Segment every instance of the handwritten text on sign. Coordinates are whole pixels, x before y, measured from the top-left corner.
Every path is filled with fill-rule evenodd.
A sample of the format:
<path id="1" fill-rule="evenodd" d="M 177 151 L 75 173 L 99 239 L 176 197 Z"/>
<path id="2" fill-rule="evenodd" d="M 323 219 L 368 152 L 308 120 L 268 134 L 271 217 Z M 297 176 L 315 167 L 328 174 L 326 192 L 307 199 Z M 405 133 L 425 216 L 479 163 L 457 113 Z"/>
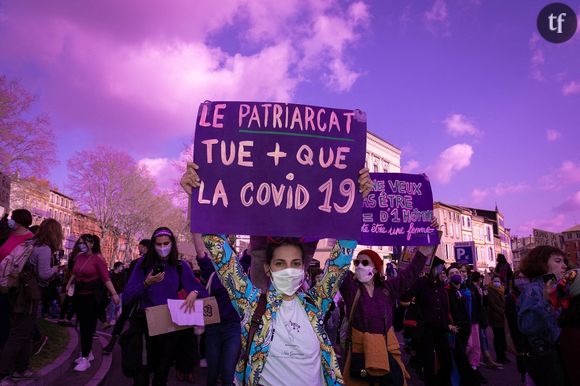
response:
<path id="1" fill-rule="evenodd" d="M 363 207 L 360 243 L 364 245 L 436 245 L 439 239 L 436 228 L 430 227 L 433 215 L 433 202 L 430 184 L 424 175 L 396 173 L 371 173 L 371 179 L 373 183 L 373 190 L 363 202 Z"/>
<path id="2" fill-rule="evenodd" d="M 366 130 L 366 119 L 363 112 L 292 104 L 245 102 L 206 102 L 201 105 L 196 123 L 194 162 L 198 164 L 202 184 L 192 202 L 192 215 L 191 230 L 201 232 L 288 236 L 351 238 L 356 239 L 360 230 L 361 197 L 358 193 L 358 172 L 364 165 Z"/>

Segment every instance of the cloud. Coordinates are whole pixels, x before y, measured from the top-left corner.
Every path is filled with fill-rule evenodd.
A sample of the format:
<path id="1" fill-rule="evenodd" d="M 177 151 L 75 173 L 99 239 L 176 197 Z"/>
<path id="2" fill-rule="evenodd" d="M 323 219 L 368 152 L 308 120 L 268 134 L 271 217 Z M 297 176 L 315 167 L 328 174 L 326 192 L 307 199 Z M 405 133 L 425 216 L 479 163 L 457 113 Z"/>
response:
<path id="1" fill-rule="evenodd" d="M 412 159 L 407 162 L 407 163 L 403 165 L 402 170 L 402 172 L 407 173 L 411 173 L 418 169 L 420 165 L 420 163 L 416 160 Z"/>
<path id="2" fill-rule="evenodd" d="M 539 81 L 545 80 L 544 76 L 542 71 L 545 60 L 543 49 L 539 47 L 539 43 L 541 40 L 538 34 L 534 33 L 530 39 L 529 44 L 529 48 L 531 53 L 530 66 L 530 74 L 533 79 Z"/>
<path id="3" fill-rule="evenodd" d="M 546 175 L 540 177 L 539 184 L 542 189 L 550 191 L 556 191 L 560 190 L 565 186 L 572 184 L 580 184 L 580 165 L 578 165 L 573 161 L 567 160 L 561 163 L 559 168 Z"/>
<path id="4" fill-rule="evenodd" d="M 472 198 L 475 203 L 481 203 L 489 194 L 489 190 L 484 189 L 474 188 L 471 194 Z"/>
<path id="5" fill-rule="evenodd" d="M 531 219 L 526 221 L 521 225 L 516 228 L 514 233 L 517 233 L 521 235 L 528 235 L 532 234 L 532 229 L 534 228 L 541 229 L 554 232 L 561 232 L 565 227 L 568 218 L 563 214 L 559 214 L 549 218 Z"/>
<path id="6" fill-rule="evenodd" d="M 174 168 L 171 160 L 166 158 L 144 158 L 138 161 L 139 166 L 143 167 L 153 178 L 156 182 L 158 188 L 164 191 L 173 191 L 173 186 L 180 177 L 179 172 Z"/>
<path id="7" fill-rule="evenodd" d="M 445 0 L 435 0 L 432 7 L 427 11 L 424 14 L 425 25 L 430 32 L 435 35 L 441 35 L 446 37 L 451 35 L 450 30 L 450 24 L 448 16 L 447 5 Z"/>
<path id="8" fill-rule="evenodd" d="M 472 191 L 471 196 L 475 203 L 480 203 L 487 197 L 492 195 L 498 197 L 508 194 L 518 193 L 524 191 L 530 190 L 531 188 L 528 184 L 522 183 L 499 183 L 495 186 L 490 188 L 476 188 Z"/>
<path id="9" fill-rule="evenodd" d="M 580 212 L 580 190 L 574 194 L 570 197 L 569 197 L 563 202 L 561 204 L 554 208 L 555 211 L 560 213 L 567 214 L 571 212 Z"/>
<path id="10" fill-rule="evenodd" d="M 551 142 L 555 141 L 561 137 L 561 133 L 558 131 L 553 129 L 549 129 L 548 131 L 547 129 L 547 137 L 546 137 L 549 142 Z"/>
<path id="11" fill-rule="evenodd" d="M 580 93 L 580 82 L 575 81 L 571 81 L 567 83 L 562 87 L 562 92 L 564 96 L 572 95 Z"/>
<path id="12" fill-rule="evenodd" d="M 73 2 L 7 2 L 2 8 L 0 50 L 5 68 L 43 68 L 32 77 L 27 77 L 28 87 L 40 91 L 42 105 L 50 111 L 56 128 L 73 136 L 75 130 L 89 130 L 95 141 L 116 144 L 132 143 L 144 150 L 158 149 L 158 143 L 192 133 L 198 104 L 204 100 L 261 100 L 290 101 L 301 81 L 321 82 L 333 92 L 349 91 L 361 74 L 349 62 L 349 51 L 360 39 L 370 21 L 370 13 L 366 3 L 359 1 L 344 6 L 336 0 L 317 1 L 257 2 L 248 0 L 198 1 L 175 0 L 171 2 L 126 0 L 120 3 L 112 0 L 103 0 L 83 7 Z M 224 37 L 227 33 L 228 44 L 223 44 Z"/>
<path id="13" fill-rule="evenodd" d="M 472 122 L 468 118 L 461 114 L 452 114 L 443 121 L 447 128 L 447 133 L 454 137 L 457 137 L 463 135 L 472 135 L 476 136 L 480 134 L 480 130 L 476 128 Z"/>
<path id="14" fill-rule="evenodd" d="M 431 179 L 444 184 L 448 183 L 453 176 L 453 175 L 469 166 L 471 161 L 471 158 L 474 152 L 472 146 L 468 144 L 456 144 L 444 150 L 439 156 L 435 164 L 431 166 L 427 169 L 427 173 L 431 178 Z"/>

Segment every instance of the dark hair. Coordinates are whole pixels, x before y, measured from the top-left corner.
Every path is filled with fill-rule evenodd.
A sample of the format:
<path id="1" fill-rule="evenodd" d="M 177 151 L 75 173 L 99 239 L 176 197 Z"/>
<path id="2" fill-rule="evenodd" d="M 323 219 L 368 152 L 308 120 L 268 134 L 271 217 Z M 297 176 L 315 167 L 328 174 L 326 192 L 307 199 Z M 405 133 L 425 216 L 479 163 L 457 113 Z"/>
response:
<path id="1" fill-rule="evenodd" d="M 16 209 L 12 212 L 11 216 L 12 220 L 13 220 L 20 225 L 27 228 L 32 224 L 32 217 L 31 212 L 25 209 Z"/>
<path id="2" fill-rule="evenodd" d="M 120 261 L 118 261 L 114 263 L 113 268 L 116 269 L 120 266 L 121 266 L 124 264 Z"/>
<path id="3" fill-rule="evenodd" d="M 151 242 L 151 246 L 148 250 L 144 257 L 141 267 L 146 274 L 156 263 L 158 263 L 161 259 L 154 247 L 156 238 L 163 236 L 169 236 L 172 247 L 167 259 L 169 265 L 178 266 L 180 263 L 178 257 L 178 251 L 175 237 L 173 233 L 169 228 L 165 227 L 159 227 L 154 231 L 152 236 L 150 240 Z"/>
<path id="4" fill-rule="evenodd" d="M 139 243 L 140 246 L 143 246 L 149 249 L 151 245 L 151 240 L 149 239 L 142 239 Z"/>
<path id="5" fill-rule="evenodd" d="M 504 254 L 498 254 L 497 256 L 496 263 L 497 261 L 496 265 L 499 264 L 507 264 L 507 262 L 506 258 Z"/>
<path id="6" fill-rule="evenodd" d="M 520 264 L 520 270 L 524 275 L 530 279 L 536 278 L 548 272 L 548 261 L 552 255 L 556 255 L 565 256 L 564 252 L 558 248 L 546 245 L 542 245 L 534 248 L 524 257 Z"/>
<path id="7" fill-rule="evenodd" d="M 283 239 L 269 240 L 266 249 L 266 261 L 269 266 L 272 261 L 273 255 L 276 249 L 283 246 L 294 246 L 300 249 L 301 256 L 303 263 L 305 256 L 304 248 L 302 244 L 298 239 L 288 238 Z"/>
<path id="8" fill-rule="evenodd" d="M 97 235 L 91 234 L 84 234 L 82 235 L 81 235 L 80 239 L 86 243 L 87 242 L 92 242 L 93 244 L 91 251 L 92 254 L 101 254 L 100 239 Z"/>
<path id="9" fill-rule="evenodd" d="M 62 227 L 60 223 L 54 219 L 50 218 L 44 220 L 40 225 L 37 232 L 33 238 L 35 246 L 40 246 L 45 245 L 49 246 L 52 252 L 59 251 L 62 247 L 63 238 Z"/>
<path id="10" fill-rule="evenodd" d="M 478 281 L 478 280 L 482 279 L 482 276 L 480 272 L 476 271 L 475 271 L 471 273 L 470 277 L 472 282 Z"/>
<path id="11" fill-rule="evenodd" d="M 0 246 L 1 246 L 6 242 L 10 235 L 11 231 L 11 230 L 8 226 L 8 213 L 5 213 L 0 220 Z"/>

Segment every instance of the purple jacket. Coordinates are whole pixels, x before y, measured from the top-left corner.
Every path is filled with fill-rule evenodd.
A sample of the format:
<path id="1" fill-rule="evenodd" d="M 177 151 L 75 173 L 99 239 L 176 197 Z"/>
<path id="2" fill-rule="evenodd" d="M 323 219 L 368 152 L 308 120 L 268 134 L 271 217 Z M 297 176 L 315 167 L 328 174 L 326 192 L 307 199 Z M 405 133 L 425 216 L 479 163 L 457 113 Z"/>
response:
<path id="1" fill-rule="evenodd" d="M 123 303 L 128 304 L 140 297 L 140 308 L 142 309 L 167 303 L 167 299 L 178 299 L 177 295 L 179 284 L 178 270 L 176 266 L 165 264 L 165 276 L 163 281 L 151 285 L 145 289 L 144 281 L 149 272 L 144 273 L 141 267 L 144 258 L 140 258 L 132 271 L 131 275 L 123 293 Z M 183 289 L 189 292 L 194 291 L 198 291 L 198 298 L 203 298 L 208 296 L 206 289 L 199 282 L 194 276 L 189 264 L 182 262 L 181 279 Z"/>
<path id="2" fill-rule="evenodd" d="M 348 318 L 357 290 L 361 288 L 361 294 L 356 307 L 353 318 L 352 327 L 364 332 L 385 334 L 392 325 L 393 319 L 393 309 L 396 301 L 406 292 L 407 292 L 416 281 L 426 261 L 426 257 L 419 253 L 412 261 L 408 267 L 400 272 L 396 277 L 387 279 L 382 282 L 382 287 L 375 286 L 373 297 L 370 297 L 366 289 L 354 277 L 353 273 L 349 272 L 341 285 L 340 292 L 345 301 L 347 311 L 346 318 Z"/>

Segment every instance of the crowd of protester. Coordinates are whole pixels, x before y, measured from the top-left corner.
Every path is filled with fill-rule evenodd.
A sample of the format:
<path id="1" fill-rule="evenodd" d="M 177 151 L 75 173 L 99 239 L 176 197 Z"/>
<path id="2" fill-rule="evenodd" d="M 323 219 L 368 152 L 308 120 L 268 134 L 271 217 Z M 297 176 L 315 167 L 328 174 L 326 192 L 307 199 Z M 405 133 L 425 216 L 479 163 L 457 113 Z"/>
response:
<path id="1" fill-rule="evenodd" d="M 102 352 L 109 355 L 119 343 L 123 373 L 136 385 L 166 385 L 171 367 L 175 367 L 177 380 L 195 383 L 197 366 L 207 366 L 207 384 L 285 385 L 290 384 L 321 385 L 408 385 L 413 374 L 428 386 L 473 386 L 489 383 L 480 370 L 482 366 L 502 372 L 505 365 L 515 360 L 523 385 L 578 385 L 579 369 L 576 365 L 580 344 L 580 280 L 577 269 L 568 265 L 564 252 L 555 247 L 539 246 L 528 252 L 515 273 L 503 254 L 498 255 L 496 268 L 483 273 L 470 265 L 450 264 L 435 256 L 428 273 L 422 273 L 428 252 L 421 247 L 409 265 L 399 269 L 393 262 L 385 266 L 382 258 L 370 248 L 354 254 L 357 241 L 337 240 L 323 269 L 310 269 L 311 253 L 303 240 L 296 238 L 251 238 L 249 250 L 237 251 L 225 235 L 191 234 L 196 254 L 193 261 L 181 260 L 175 236 L 170 228 L 160 227 L 139 243 L 140 256 L 125 269 L 121 261 L 108 268 L 97 235 L 81 234 L 68 256 L 62 256 L 63 235 L 60 223 L 50 218 L 33 228 L 30 212 L 19 208 L 0 221 L 0 262 L 17 254 L 28 254 L 16 285 L 0 291 L 0 384 L 4 386 L 36 375 L 30 370 L 30 358 L 47 339 L 40 333 L 36 321 L 43 316 L 63 325 L 78 327 L 81 350 L 73 371 L 84 372 L 91 368 L 93 338 L 100 320 L 103 329 L 111 329 L 111 339 Z M 151 336 L 145 314 L 146 308 L 166 304 L 168 299 L 182 299 L 185 312 L 193 310 L 196 299 L 216 297 L 221 321 L 201 329 L 187 329 Z M 189 194 L 201 183 L 194 167 L 189 167 L 181 182 Z M 360 171 L 359 188 L 364 196 L 370 188 L 368 170 Z"/>

